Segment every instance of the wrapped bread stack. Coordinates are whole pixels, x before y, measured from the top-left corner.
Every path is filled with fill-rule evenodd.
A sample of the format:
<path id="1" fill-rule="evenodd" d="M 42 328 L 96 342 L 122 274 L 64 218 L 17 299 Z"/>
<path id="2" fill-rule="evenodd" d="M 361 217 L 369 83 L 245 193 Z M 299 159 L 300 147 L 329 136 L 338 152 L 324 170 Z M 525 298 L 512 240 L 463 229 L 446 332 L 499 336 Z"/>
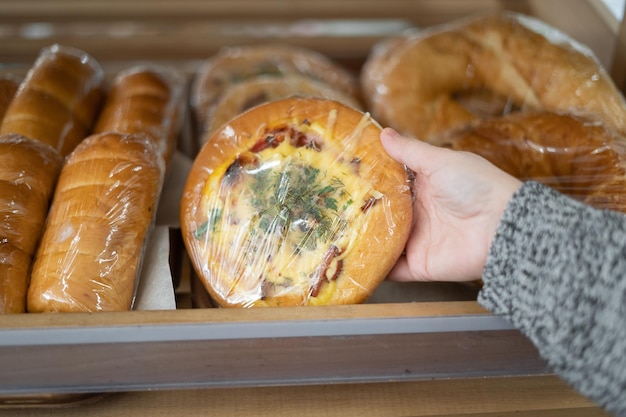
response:
<path id="1" fill-rule="evenodd" d="M 199 147 L 201 147 L 216 130 L 231 119 L 254 106 L 276 100 L 295 96 L 304 97 L 317 97 L 333 99 L 358 109 L 362 108 L 359 96 L 359 88 L 357 80 L 354 75 L 324 55 L 310 49 L 283 44 L 264 44 L 253 46 L 229 46 L 222 49 L 215 55 L 206 60 L 197 72 L 190 93 L 191 106 L 196 126 Z"/>
<path id="2" fill-rule="evenodd" d="M 137 290 L 143 258 L 152 229 L 167 167 L 176 146 L 184 103 L 184 76 L 169 68 L 138 66 L 120 72 L 112 81 L 93 131 L 68 157 L 61 172 L 39 248 L 33 265 L 32 278 L 28 293 L 28 312 L 126 311 L 132 308 Z"/>
<path id="3" fill-rule="evenodd" d="M 63 157 L 72 152 L 74 148 L 90 131 L 100 107 L 103 90 L 104 75 L 101 67 L 92 57 L 82 51 L 58 45 L 54 45 L 43 49 L 35 62 L 10 99 L 0 126 L 0 141 L 2 168 L 0 175 L 0 196 L 3 220 L 1 229 L 0 258 L 0 313 L 20 313 L 26 311 L 26 294 L 30 279 L 32 261 L 44 228 L 49 206 L 63 162 Z"/>
<path id="4" fill-rule="evenodd" d="M 0 253 L 0 313 L 96 311 L 118 311 L 132 308 L 145 249 L 151 232 L 167 166 L 175 150 L 185 104 L 186 78 L 174 69 L 158 66 L 135 66 L 122 71 L 107 84 L 102 67 L 93 57 L 78 49 L 60 45 L 53 45 L 43 49 L 19 86 L 7 83 L 0 84 L 4 117 L 0 126 L 0 141 L 2 168 L 0 175 L 0 198 L 3 202 Z"/>
<path id="5" fill-rule="evenodd" d="M 437 145 L 474 152 L 483 156 L 504 170 L 524 180 L 537 180 L 548 184 L 569 195 L 599 207 L 626 212 L 626 170 L 625 163 L 626 105 L 622 95 L 591 51 L 566 35 L 536 19 L 515 13 L 473 17 L 399 36 L 380 43 L 372 51 L 363 68 L 360 80 L 367 107 L 382 124 L 393 127 L 402 133 Z"/>

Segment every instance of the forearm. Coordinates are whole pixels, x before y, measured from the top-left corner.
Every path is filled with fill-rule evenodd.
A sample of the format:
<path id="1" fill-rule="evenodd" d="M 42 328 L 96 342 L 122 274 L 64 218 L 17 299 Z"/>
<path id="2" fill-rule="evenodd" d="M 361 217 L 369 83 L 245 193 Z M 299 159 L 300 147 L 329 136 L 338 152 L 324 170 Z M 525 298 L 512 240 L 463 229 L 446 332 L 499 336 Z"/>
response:
<path id="1" fill-rule="evenodd" d="M 626 215 L 593 210 L 548 188 L 535 183 L 526 183 L 515 195 L 507 207 L 492 244 L 483 274 L 484 286 L 479 296 L 479 302 L 494 313 L 504 316 L 532 340 L 551 368 L 578 390 L 617 415 L 626 415 L 626 278 Z"/>

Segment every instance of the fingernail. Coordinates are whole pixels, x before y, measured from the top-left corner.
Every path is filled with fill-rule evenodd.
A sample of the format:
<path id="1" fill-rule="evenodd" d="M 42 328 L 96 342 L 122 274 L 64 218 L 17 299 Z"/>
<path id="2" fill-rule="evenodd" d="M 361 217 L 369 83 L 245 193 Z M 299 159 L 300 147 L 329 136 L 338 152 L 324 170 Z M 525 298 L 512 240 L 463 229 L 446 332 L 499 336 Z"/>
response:
<path id="1" fill-rule="evenodd" d="M 399 136 L 399 134 L 395 129 L 388 127 L 387 127 L 383 129 L 382 133 L 389 137 L 390 138 L 394 138 Z"/>

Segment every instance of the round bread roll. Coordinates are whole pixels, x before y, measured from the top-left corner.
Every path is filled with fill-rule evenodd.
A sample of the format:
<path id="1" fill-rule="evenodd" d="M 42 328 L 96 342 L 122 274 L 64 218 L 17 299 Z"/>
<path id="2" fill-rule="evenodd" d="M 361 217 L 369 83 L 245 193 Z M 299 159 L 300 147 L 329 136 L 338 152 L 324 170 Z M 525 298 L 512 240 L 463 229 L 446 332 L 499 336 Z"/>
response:
<path id="1" fill-rule="evenodd" d="M 626 133 L 626 116 L 624 99 L 606 72 L 588 49 L 539 21 L 520 14 L 505 13 L 462 20 L 431 28 L 383 43 L 374 48 L 361 73 L 363 97 L 375 118 L 405 134 L 427 141 L 432 137 L 448 130 L 460 127 L 475 119 L 506 114 L 517 111 L 534 110 L 571 113 L 592 120 L 607 123 L 619 132 Z"/>
<path id="2" fill-rule="evenodd" d="M 588 121 L 572 115 L 546 112 L 526 112 L 477 121 L 468 126 L 433 139 L 432 144 L 478 154 L 510 174 L 522 180 L 534 180 L 551 186 L 562 192 L 596 207 L 626 212 L 626 142 L 623 136 L 602 124 Z"/>
<path id="3" fill-rule="evenodd" d="M 213 132 L 234 117 L 254 106 L 267 102 L 294 96 L 305 97 L 316 97 L 332 99 L 343 103 L 356 109 L 361 109 L 361 105 L 354 97 L 347 94 L 343 91 L 331 87 L 327 84 L 308 77 L 297 75 L 287 75 L 282 77 L 259 76 L 237 83 L 226 89 L 214 108 L 208 120 L 207 132 L 203 133 L 203 140 L 208 139 Z"/>
<path id="4" fill-rule="evenodd" d="M 22 82 L 15 96 L 7 109 L 0 128 L 0 133 L 17 133 L 48 144 L 55 148 L 65 157 L 90 133 L 100 108 L 103 95 L 104 72 L 97 61 L 81 50 L 55 44 L 50 47 L 44 48 Z"/>
<path id="5" fill-rule="evenodd" d="M 225 47 L 205 62 L 199 70 L 192 84 L 190 98 L 193 114 L 200 131 L 204 132 L 212 108 L 217 102 L 225 90 L 233 84 L 261 75 L 281 77 L 287 75 L 303 75 L 327 84 L 354 97 L 358 97 L 359 91 L 358 83 L 355 77 L 345 69 L 321 53 L 305 48 L 282 44 L 268 44 L 262 45 Z"/>
<path id="6" fill-rule="evenodd" d="M 385 277 L 403 251 L 412 221 L 412 188 L 405 168 L 389 157 L 380 144 L 380 126 L 368 115 L 335 101 L 317 98 L 289 98 L 260 105 L 238 116 L 213 134 L 195 159 L 183 192 L 181 203 L 181 225 L 185 244 L 195 269 L 213 299 L 221 306 L 230 307 L 342 304 L 363 303 Z"/>
<path id="7" fill-rule="evenodd" d="M 175 150 L 182 123 L 185 96 L 186 90 L 185 85 L 186 81 L 182 74 L 172 68 L 153 65 L 141 65 L 132 67 L 119 73 L 113 80 L 105 101 L 104 105 L 93 130 L 94 133 L 111 132 L 130 133 L 145 133 L 153 139 L 161 150 L 167 164 L 170 160 Z"/>
<path id="8" fill-rule="evenodd" d="M 43 230 L 50 202 L 63 161 L 61 155 L 49 145 L 17 134 L 5 134 L 0 137 L 0 209 L 0 286 L 0 313 L 22 313 L 26 311 L 26 292 L 30 277 L 31 261 Z"/>
<path id="9" fill-rule="evenodd" d="M 42 238 L 33 263 L 32 276 L 27 298 L 28 312 L 125 311 L 132 308 L 143 252 L 152 226 L 164 176 L 164 162 L 159 148 L 146 134 L 101 133 L 89 136 L 69 155 L 60 175 Z"/>
<path id="10" fill-rule="evenodd" d="M 11 74 L 2 74 L 0 77 L 0 124 L 3 119 L 7 109 L 9 105 L 16 93 L 20 83 L 20 79 L 16 76 Z"/>

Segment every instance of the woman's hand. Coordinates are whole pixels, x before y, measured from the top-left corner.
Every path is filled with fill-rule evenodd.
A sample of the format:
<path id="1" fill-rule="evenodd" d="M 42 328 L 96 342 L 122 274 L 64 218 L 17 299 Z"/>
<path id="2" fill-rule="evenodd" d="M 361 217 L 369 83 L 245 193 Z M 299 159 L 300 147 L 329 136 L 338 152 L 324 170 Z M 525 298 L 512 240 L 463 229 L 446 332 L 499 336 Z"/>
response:
<path id="1" fill-rule="evenodd" d="M 491 243 L 504 210 L 513 193 L 521 186 L 521 182 L 500 170 L 484 159 L 476 155 L 437 147 L 418 140 L 404 137 L 387 127 L 381 134 L 382 145 L 392 157 L 415 172 L 414 194 L 415 194 L 413 227 L 406 246 L 406 251 L 387 278 L 396 281 L 466 281 L 480 279 Z"/>

